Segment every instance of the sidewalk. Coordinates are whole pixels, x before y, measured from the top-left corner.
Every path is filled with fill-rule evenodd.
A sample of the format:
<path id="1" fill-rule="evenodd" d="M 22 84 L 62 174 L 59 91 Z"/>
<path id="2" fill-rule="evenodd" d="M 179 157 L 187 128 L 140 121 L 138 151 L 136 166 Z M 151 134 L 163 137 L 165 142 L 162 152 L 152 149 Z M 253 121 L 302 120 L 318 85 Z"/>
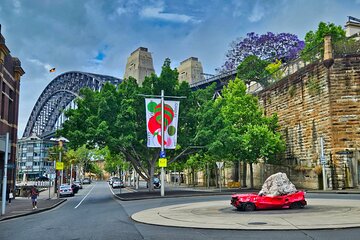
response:
<path id="1" fill-rule="evenodd" d="M 23 216 L 37 213 L 45 211 L 54 208 L 62 203 L 66 201 L 66 199 L 57 199 L 57 195 L 53 193 L 53 188 L 51 188 L 50 191 L 50 196 L 51 198 L 49 200 L 49 194 L 48 190 L 42 192 L 41 191 L 37 200 L 37 206 L 38 208 L 34 210 L 32 209 L 32 205 L 31 198 L 23 197 L 17 197 L 11 201 L 11 204 L 7 203 L 6 202 L 5 215 L 0 215 L 0 221 L 4 220 Z"/>

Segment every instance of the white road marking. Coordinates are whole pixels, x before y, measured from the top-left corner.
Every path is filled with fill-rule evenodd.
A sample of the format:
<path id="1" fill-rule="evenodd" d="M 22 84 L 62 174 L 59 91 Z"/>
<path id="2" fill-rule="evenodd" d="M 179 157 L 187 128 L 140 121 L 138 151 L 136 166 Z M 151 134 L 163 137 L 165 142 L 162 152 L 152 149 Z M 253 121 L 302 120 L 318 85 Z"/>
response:
<path id="1" fill-rule="evenodd" d="M 126 189 L 128 192 L 137 192 L 137 191 L 127 187 L 125 187 L 124 190 Z M 110 184 L 108 184 L 109 188 L 113 195 L 117 194 L 113 191 L 113 189 Z"/>
<path id="2" fill-rule="evenodd" d="M 113 195 L 115 195 L 115 193 L 113 191 L 111 185 L 110 187 L 110 183 L 109 186 L 108 184 L 109 188 Z"/>
<path id="3" fill-rule="evenodd" d="M 96 184 L 95 182 L 95 184 L 92 188 L 85 196 L 79 203 L 76 207 L 75 205 L 75 209 L 79 207 L 80 205 L 86 198 L 91 192 L 95 186 Z"/>

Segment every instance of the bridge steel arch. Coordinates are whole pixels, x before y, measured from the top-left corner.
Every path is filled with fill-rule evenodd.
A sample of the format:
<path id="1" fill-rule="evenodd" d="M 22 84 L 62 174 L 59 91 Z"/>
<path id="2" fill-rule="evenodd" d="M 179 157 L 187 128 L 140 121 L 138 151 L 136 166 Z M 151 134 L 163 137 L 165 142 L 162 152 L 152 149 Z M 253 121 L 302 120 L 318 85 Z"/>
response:
<path id="1" fill-rule="evenodd" d="M 51 81 L 41 94 L 36 103 L 32 111 L 23 134 L 23 137 L 28 137 L 34 133 L 40 137 L 46 136 L 52 133 L 56 130 L 56 122 L 63 112 L 63 111 L 78 95 L 81 88 L 88 87 L 96 91 L 100 90 L 103 85 L 107 82 L 117 85 L 123 80 L 110 76 L 74 71 L 61 74 Z"/>

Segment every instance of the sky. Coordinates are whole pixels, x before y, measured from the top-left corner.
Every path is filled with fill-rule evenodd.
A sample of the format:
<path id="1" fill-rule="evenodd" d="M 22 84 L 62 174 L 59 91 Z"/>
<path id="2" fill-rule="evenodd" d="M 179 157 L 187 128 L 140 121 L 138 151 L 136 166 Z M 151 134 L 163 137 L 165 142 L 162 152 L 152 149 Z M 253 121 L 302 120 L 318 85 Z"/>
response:
<path id="1" fill-rule="evenodd" d="M 225 55 L 231 42 L 244 36 L 251 31 L 260 34 L 268 32 L 296 34 L 302 41 L 309 30 L 315 31 L 320 21 L 344 26 L 349 16 L 360 18 L 360 0 L 209 0 L 79 0 L 0 0 L 0 16 L 1 32 L 12 55 L 19 58 L 26 73 L 21 79 L 18 136 L 21 137 L 31 112 L 38 98 L 47 85 L 60 74 L 70 71 L 81 71 L 109 75 L 123 79 L 127 57 L 140 46 L 148 48 L 152 55 L 156 74 L 160 74 L 162 64 L 167 57 L 171 59 L 173 68 L 178 67 L 180 62 L 190 57 L 198 57 L 202 64 L 205 73 L 212 74 L 225 62 Z M 54 67 L 57 71 L 50 73 L 49 69 Z"/>

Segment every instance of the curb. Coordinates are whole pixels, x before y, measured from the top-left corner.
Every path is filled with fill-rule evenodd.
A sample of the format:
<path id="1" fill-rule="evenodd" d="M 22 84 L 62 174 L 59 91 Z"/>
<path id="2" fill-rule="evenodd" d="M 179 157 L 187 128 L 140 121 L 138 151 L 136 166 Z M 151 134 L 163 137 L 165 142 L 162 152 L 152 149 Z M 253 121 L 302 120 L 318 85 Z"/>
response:
<path id="1" fill-rule="evenodd" d="M 257 192 L 260 190 L 256 189 L 232 189 L 233 191 L 232 191 L 228 189 L 226 190 L 221 192 L 217 191 L 204 191 L 202 192 L 198 191 L 194 191 L 194 193 L 190 193 L 183 194 L 179 193 L 174 195 L 166 195 L 166 191 L 164 197 L 160 196 L 160 192 L 156 195 L 147 194 L 150 192 L 145 192 L 139 196 L 131 196 L 123 197 L 118 193 L 114 193 L 113 196 L 122 201 L 144 200 L 149 199 L 171 198 L 184 197 L 206 196 L 217 195 L 230 195 L 236 193 L 235 190 L 236 191 L 242 191 L 239 193 L 250 193 Z M 304 190 L 306 189 L 302 190 L 307 193 L 324 194 L 360 194 L 360 191 L 348 191 L 344 190 L 338 191 L 332 191 L 310 190 Z M 133 194 L 136 195 L 136 192 Z"/>
<path id="2" fill-rule="evenodd" d="M 35 214 L 47 211 L 54 208 L 58 206 L 68 200 L 66 199 L 62 199 L 62 200 L 55 204 L 49 207 L 41 209 L 35 211 L 31 211 L 26 213 L 20 214 L 9 216 L 4 216 L 4 217 L 0 219 L 0 222 L 6 220 L 17 218 L 24 216 Z"/>
<path id="3" fill-rule="evenodd" d="M 125 198 L 118 196 L 120 194 L 113 194 L 115 195 L 113 196 L 122 201 L 130 201 L 137 200 L 156 199 L 172 198 L 187 197 L 194 197 L 203 196 L 222 195 L 228 195 L 233 193 L 225 192 L 205 192 L 207 193 L 202 193 L 186 194 L 180 195 L 182 194 L 176 195 L 171 195 L 159 196 L 161 195 L 151 196 L 133 197 L 129 197 Z"/>

